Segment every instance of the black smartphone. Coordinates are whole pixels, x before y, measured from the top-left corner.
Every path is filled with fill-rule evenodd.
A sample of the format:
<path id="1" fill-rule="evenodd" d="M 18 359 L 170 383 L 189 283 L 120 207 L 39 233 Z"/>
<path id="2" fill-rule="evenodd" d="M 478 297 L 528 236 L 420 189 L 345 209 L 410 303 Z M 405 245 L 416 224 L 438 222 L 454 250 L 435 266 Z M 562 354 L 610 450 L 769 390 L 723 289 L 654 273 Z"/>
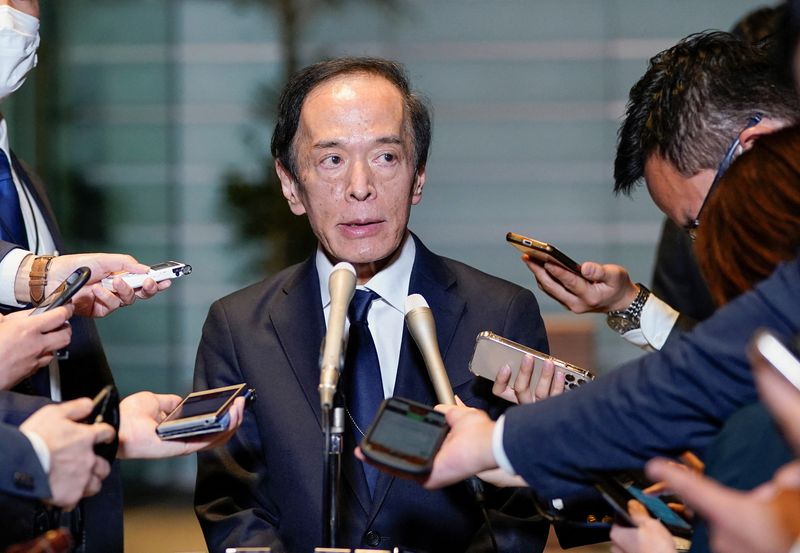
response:
<path id="1" fill-rule="evenodd" d="M 581 277 L 581 265 L 554 246 L 510 231 L 506 236 L 506 240 L 514 247 L 541 263 L 549 262 L 557 264 L 575 274 Z"/>
<path id="2" fill-rule="evenodd" d="M 156 432 L 162 440 L 179 439 L 223 431 L 227 429 L 229 421 L 229 409 L 237 397 L 242 396 L 249 402 L 255 400 L 255 390 L 243 383 L 189 394 L 156 428 Z"/>
<path id="3" fill-rule="evenodd" d="M 384 400 L 375 418 L 360 444 L 360 448 L 369 461 L 394 473 L 416 477 L 428 474 L 432 467 L 433 460 L 449 430 L 444 415 L 427 406 L 406 399 L 394 397 Z"/>
<path id="4" fill-rule="evenodd" d="M 118 432 L 120 423 L 119 400 L 119 396 L 115 387 L 111 385 L 107 385 L 97 394 L 93 400 L 93 407 L 91 412 L 82 422 L 87 424 L 106 423 L 110 425 Z M 94 450 L 97 455 L 104 458 L 110 463 L 115 459 L 119 443 L 116 433 L 113 441 L 109 443 L 103 443 L 95 444 Z"/>
<path id="5" fill-rule="evenodd" d="M 628 512 L 628 502 L 632 499 L 639 501 L 653 517 L 661 521 L 673 536 L 690 539 L 692 534 L 692 526 L 669 507 L 664 496 L 646 494 L 644 490 L 653 485 L 642 472 L 637 470 L 628 470 L 619 472 L 596 475 L 595 487 L 612 507 L 619 516 L 621 520 L 631 526 L 635 526 Z M 671 503 L 673 498 L 669 498 Z"/>
<path id="6" fill-rule="evenodd" d="M 72 273 L 29 314 L 34 315 L 45 312 L 65 304 L 86 284 L 91 276 L 91 270 L 87 267 L 80 267 Z"/>
<path id="7" fill-rule="evenodd" d="M 760 358 L 775 370 L 784 376 L 796 389 L 800 390 L 800 359 L 798 355 L 797 342 L 794 347 L 787 344 L 774 333 L 766 329 L 759 329 L 750 340 L 749 348 L 751 356 Z"/>

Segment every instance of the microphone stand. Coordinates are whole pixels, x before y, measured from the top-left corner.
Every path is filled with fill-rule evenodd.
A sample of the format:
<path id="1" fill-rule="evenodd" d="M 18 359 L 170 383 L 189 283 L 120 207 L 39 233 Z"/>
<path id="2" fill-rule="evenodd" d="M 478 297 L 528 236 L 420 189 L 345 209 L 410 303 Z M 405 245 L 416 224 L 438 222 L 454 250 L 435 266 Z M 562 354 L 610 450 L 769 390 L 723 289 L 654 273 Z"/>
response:
<path id="1" fill-rule="evenodd" d="M 324 547 L 335 548 L 338 540 L 339 496 L 339 492 L 341 485 L 341 469 L 344 434 L 344 409 L 340 406 L 335 406 L 336 401 L 329 403 L 321 399 L 321 418 L 323 437 L 323 479 L 322 502 L 322 543 Z M 321 395 L 326 392 L 320 389 Z"/>

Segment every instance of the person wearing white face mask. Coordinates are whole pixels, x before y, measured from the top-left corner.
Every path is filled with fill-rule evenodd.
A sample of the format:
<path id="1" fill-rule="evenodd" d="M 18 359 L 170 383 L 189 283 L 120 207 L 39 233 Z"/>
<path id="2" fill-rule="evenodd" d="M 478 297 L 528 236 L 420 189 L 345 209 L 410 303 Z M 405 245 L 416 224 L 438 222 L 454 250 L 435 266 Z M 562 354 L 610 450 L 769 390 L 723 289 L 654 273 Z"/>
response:
<path id="1" fill-rule="evenodd" d="M 167 286 L 147 280 L 142 288 L 135 290 L 117 278 L 112 291 L 106 290 L 98 281 L 112 273 L 125 270 L 141 274 L 150 269 L 130 256 L 119 254 L 94 254 L 60 255 L 63 245 L 44 187 L 38 179 L 12 152 L 6 119 L 0 114 L 0 313 L 8 313 L 39 302 L 78 266 L 89 266 L 92 271 L 92 280 L 74 297 L 75 315 L 71 320 L 72 340 L 65 357 L 30 375 L 9 394 L 0 395 L 0 422 L 15 424 L 48 402 L 95 396 L 103 387 L 113 381 L 92 317 L 104 316 L 139 297 L 148 298 Z M 0 503 L 0 511 L 5 522 L 0 537 L 19 542 L 32 538 L 55 526 L 64 525 L 70 526 L 78 544 L 76 551 L 111 553 L 122 550 L 122 513 L 121 484 L 118 463 L 115 463 L 99 494 L 83 501 L 71 514 L 60 516 L 37 502 Z M 39 0 L 0 0 L 0 101 L 20 88 L 29 72 L 37 63 L 36 51 L 39 44 Z"/>

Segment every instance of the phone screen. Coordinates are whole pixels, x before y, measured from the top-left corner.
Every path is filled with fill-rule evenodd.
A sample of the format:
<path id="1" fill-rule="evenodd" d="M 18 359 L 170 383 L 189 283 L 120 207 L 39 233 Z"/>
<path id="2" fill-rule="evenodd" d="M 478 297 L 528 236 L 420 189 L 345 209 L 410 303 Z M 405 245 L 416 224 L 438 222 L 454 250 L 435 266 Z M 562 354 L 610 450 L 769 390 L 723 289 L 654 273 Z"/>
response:
<path id="1" fill-rule="evenodd" d="M 371 445 L 387 450 L 404 457 L 423 459 L 429 459 L 434 455 L 440 443 L 442 434 L 442 428 L 445 424 L 444 416 L 439 412 L 416 409 L 412 406 L 389 404 L 384 410 L 377 425 L 373 428 L 369 438 Z"/>
<path id="2" fill-rule="evenodd" d="M 666 503 L 656 496 L 649 495 L 637 486 L 630 484 L 626 488 L 629 493 L 649 510 L 653 515 L 664 523 L 671 526 L 691 530 L 691 526 L 682 518 L 669 507 Z"/>
<path id="3" fill-rule="evenodd" d="M 216 412 L 225 405 L 228 400 L 239 393 L 239 389 L 214 392 L 195 396 L 189 396 L 166 418 L 164 422 L 177 420 L 177 419 L 194 417 Z"/>

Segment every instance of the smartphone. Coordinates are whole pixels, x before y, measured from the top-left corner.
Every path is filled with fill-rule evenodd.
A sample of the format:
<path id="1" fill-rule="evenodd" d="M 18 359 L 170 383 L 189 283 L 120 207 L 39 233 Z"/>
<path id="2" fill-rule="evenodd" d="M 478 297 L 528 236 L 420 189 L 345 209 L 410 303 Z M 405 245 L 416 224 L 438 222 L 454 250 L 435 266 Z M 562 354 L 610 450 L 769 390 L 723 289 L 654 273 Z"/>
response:
<path id="1" fill-rule="evenodd" d="M 500 336 L 490 331 L 484 331 L 477 336 L 475 347 L 468 369 L 474 374 L 495 381 L 499 371 L 503 366 L 508 365 L 512 372 L 510 383 L 512 387 L 516 380 L 521 362 L 526 354 L 534 356 L 534 370 L 531 380 L 531 387 L 535 388 L 541 375 L 543 365 L 545 361 L 552 360 L 556 369 L 562 371 L 565 375 L 565 390 L 574 389 L 594 379 L 595 375 L 589 371 Z"/>
<path id="2" fill-rule="evenodd" d="M 673 536 L 690 539 L 692 534 L 692 526 L 671 509 L 665 501 L 666 497 L 647 494 L 643 491 L 653 484 L 638 469 L 613 473 L 607 473 L 596 475 L 595 487 L 612 507 L 622 520 L 630 526 L 635 526 L 628 513 L 628 503 L 631 499 L 635 499 L 644 505 L 651 515 L 661 521 Z"/>
<path id="3" fill-rule="evenodd" d="M 87 267 L 80 267 L 72 273 L 29 314 L 34 315 L 45 312 L 65 304 L 86 284 L 91 276 L 91 270 Z"/>
<path id="4" fill-rule="evenodd" d="M 759 357 L 781 374 L 796 388 L 800 391 L 800 360 L 797 349 L 788 345 L 769 329 L 758 329 L 750 341 L 749 347 L 751 355 Z"/>
<path id="5" fill-rule="evenodd" d="M 247 401 L 253 401 L 255 397 L 255 391 L 244 383 L 189 394 L 156 428 L 156 432 L 161 439 L 181 439 L 189 437 L 223 431 L 227 429 L 229 421 L 229 410 L 235 399 L 240 396 L 244 396 Z"/>
<path id="6" fill-rule="evenodd" d="M 167 261 L 151 266 L 147 274 L 137 274 L 126 272 L 113 274 L 105 278 L 101 281 L 103 287 L 113 291 L 113 279 L 120 278 L 133 288 L 140 288 L 147 278 L 151 278 L 156 282 L 160 282 L 167 279 L 175 279 L 192 273 L 192 269 L 191 265 L 175 261 Z"/>
<path id="7" fill-rule="evenodd" d="M 581 265 L 552 245 L 512 232 L 508 232 L 505 240 L 522 252 L 529 255 L 535 260 L 541 263 L 549 262 L 557 264 L 577 275 L 581 276 Z"/>
<path id="8" fill-rule="evenodd" d="M 111 385 L 107 385 L 97 394 L 93 400 L 92 412 L 81 422 L 88 424 L 106 423 L 112 426 L 118 432 L 120 423 L 119 400 L 119 396 L 115 387 Z M 100 443 L 94 445 L 94 450 L 97 455 L 104 458 L 110 463 L 115 459 L 119 443 L 116 433 L 114 439 L 111 443 Z"/>
<path id="9" fill-rule="evenodd" d="M 395 397 L 384 400 L 375 418 L 360 444 L 360 448 L 368 460 L 395 473 L 416 477 L 426 475 L 431 471 L 433 460 L 449 430 L 444 415 L 427 406 L 402 398 Z"/>

